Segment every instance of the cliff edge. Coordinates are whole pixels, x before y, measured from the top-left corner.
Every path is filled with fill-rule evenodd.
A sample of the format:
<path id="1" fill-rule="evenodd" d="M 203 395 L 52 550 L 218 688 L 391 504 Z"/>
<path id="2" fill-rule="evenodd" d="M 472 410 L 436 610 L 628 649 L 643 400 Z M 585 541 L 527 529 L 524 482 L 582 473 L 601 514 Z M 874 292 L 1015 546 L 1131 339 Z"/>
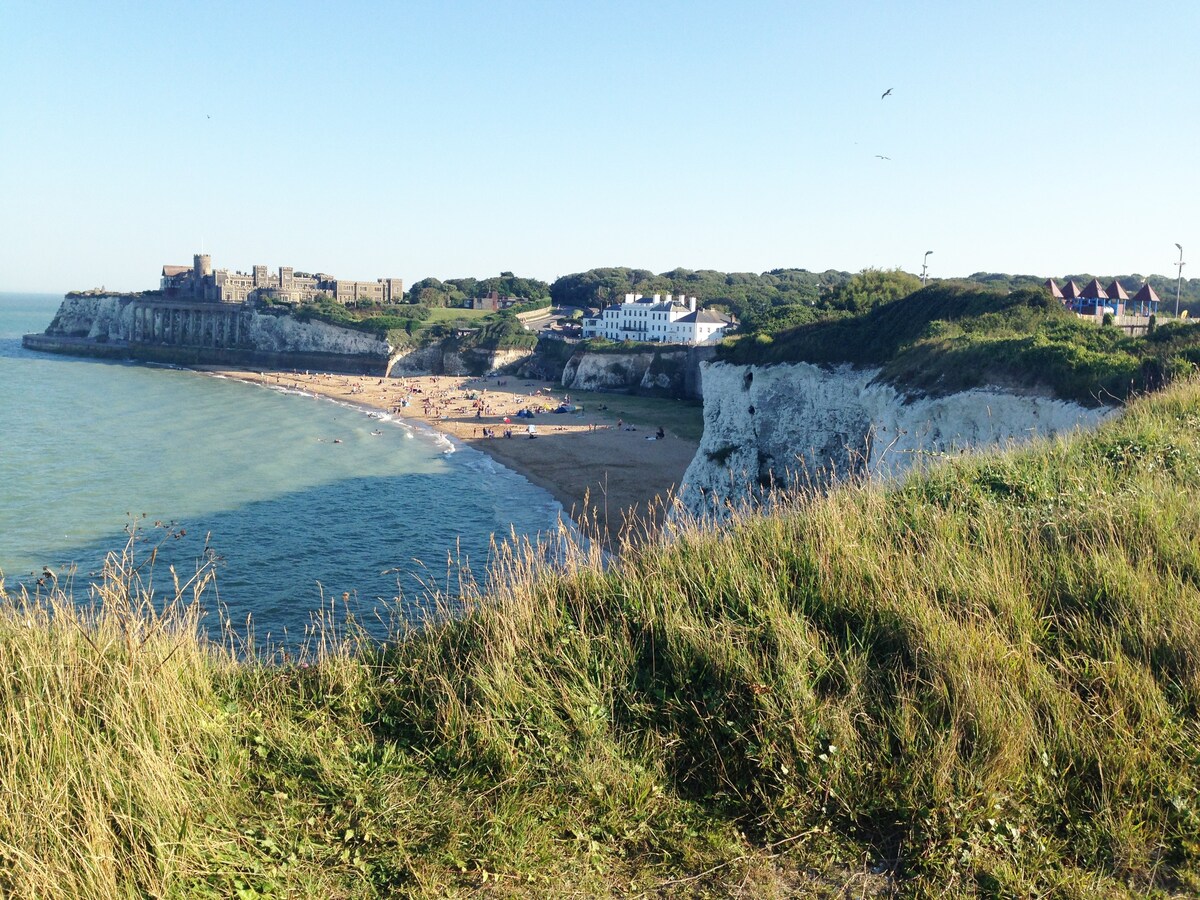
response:
<path id="1" fill-rule="evenodd" d="M 911 399 L 880 379 L 881 369 L 843 365 L 830 368 L 800 362 L 765 366 L 720 363 L 703 364 L 704 430 L 698 452 L 684 475 L 681 499 L 689 513 L 711 516 L 760 496 L 770 486 L 787 487 L 812 482 L 823 483 L 850 475 L 866 474 L 893 477 L 938 458 L 976 448 L 1000 446 L 1092 427 L 1115 412 L 1115 407 L 1088 408 L 1076 403 L 1033 393 L 1015 393 L 993 388 L 980 388 L 940 396 Z"/>
<path id="2" fill-rule="evenodd" d="M 247 305 L 199 301 L 168 300 L 152 295 L 91 294 L 66 296 L 44 334 L 24 336 L 24 346 L 44 351 L 189 365 L 210 364 L 254 367 L 305 368 L 384 375 L 391 350 L 387 342 L 369 334 L 316 320 L 302 321 L 285 313 L 262 311 Z"/>

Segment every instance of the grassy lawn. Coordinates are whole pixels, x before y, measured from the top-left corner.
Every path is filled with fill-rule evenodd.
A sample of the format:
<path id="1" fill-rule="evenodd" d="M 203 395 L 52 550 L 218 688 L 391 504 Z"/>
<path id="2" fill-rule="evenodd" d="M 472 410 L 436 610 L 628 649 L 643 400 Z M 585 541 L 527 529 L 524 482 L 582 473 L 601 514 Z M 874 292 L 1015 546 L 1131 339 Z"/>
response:
<path id="1" fill-rule="evenodd" d="M 479 310 L 456 307 L 451 308 L 439 307 L 430 308 L 429 318 L 424 321 L 428 324 L 465 319 L 482 319 L 493 313 L 488 310 Z"/>

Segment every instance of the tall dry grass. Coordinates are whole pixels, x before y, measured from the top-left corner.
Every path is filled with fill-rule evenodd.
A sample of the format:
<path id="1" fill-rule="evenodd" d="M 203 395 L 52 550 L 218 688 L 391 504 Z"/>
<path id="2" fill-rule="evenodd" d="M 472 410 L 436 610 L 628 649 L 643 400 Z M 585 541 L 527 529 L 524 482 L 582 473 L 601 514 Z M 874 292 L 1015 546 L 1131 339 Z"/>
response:
<path id="1" fill-rule="evenodd" d="M 679 525 L 667 544 L 626 547 L 615 561 L 595 543 L 497 547 L 486 593 L 464 568 L 432 590 L 441 610 L 379 645 L 348 624 L 327 620 L 310 657 L 262 662 L 213 645 L 197 632 L 195 597 L 205 577 L 167 589 L 167 611 L 156 611 L 136 562 L 117 555 L 92 607 L 81 610 L 52 584 L 42 597 L 6 597 L 0 615 L 4 716 L 0 840 L 6 891 L 19 896 L 468 896 L 732 895 L 749 885 L 762 897 L 862 885 L 882 896 L 1186 896 L 1200 888 L 1200 543 L 1200 385 L 1185 384 L 1139 402 L 1095 434 L 953 462 L 898 485 L 859 483 L 739 515 L 718 532 L 699 522 Z"/>
<path id="2" fill-rule="evenodd" d="M 229 761 L 236 755 L 220 723 L 221 709 L 213 688 L 214 675 L 234 663 L 199 637 L 199 599 L 212 575 L 205 569 L 186 580 L 173 579 L 156 597 L 149 557 L 140 556 L 135 538 L 121 551 L 111 555 L 84 603 L 48 572 L 33 590 L 12 595 L 0 587 L 0 887 L 7 896 L 30 897 L 163 896 L 203 863 L 215 834 L 206 817 L 222 807 L 233 776 Z"/>

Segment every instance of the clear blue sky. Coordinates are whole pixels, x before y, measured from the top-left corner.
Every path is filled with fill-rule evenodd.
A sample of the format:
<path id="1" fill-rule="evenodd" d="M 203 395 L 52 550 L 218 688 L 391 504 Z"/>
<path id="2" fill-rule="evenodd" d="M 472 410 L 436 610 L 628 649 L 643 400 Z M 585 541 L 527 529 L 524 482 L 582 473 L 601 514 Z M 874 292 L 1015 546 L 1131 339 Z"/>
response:
<path id="1" fill-rule="evenodd" d="M 217 267 L 292 266 L 348 278 L 489 276 L 505 270 L 544 279 L 603 265 L 759 271 L 777 267 L 918 269 L 928 249 L 931 275 L 950 277 L 982 270 L 1052 275 L 1076 272 L 1175 274 L 1176 241 L 1185 247 L 1185 275 L 1200 275 L 1199 5 L 1190 3 L 1040 2 L 971 3 L 769 2 L 531 2 L 147 3 L 0 0 L 0 290 L 133 289 L 155 287 L 162 263 L 186 263 L 203 247 Z"/>

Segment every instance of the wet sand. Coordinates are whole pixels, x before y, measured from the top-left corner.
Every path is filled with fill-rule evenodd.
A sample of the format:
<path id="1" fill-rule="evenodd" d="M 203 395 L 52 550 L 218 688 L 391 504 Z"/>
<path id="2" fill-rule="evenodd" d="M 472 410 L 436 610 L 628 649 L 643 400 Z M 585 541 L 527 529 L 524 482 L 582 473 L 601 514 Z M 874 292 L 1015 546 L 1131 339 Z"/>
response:
<path id="1" fill-rule="evenodd" d="M 631 426 L 590 402 L 579 412 L 553 413 L 570 395 L 560 385 L 511 377 L 412 376 L 400 378 L 231 370 L 206 367 L 203 371 L 254 383 L 301 390 L 420 422 L 489 455 L 553 495 L 583 530 L 613 539 L 659 529 L 661 513 L 697 450 L 697 443 L 666 431 L 664 438 L 655 440 L 655 429 Z M 518 417 L 520 410 L 533 410 L 534 418 Z M 531 423 L 537 437 L 528 436 Z"/>

